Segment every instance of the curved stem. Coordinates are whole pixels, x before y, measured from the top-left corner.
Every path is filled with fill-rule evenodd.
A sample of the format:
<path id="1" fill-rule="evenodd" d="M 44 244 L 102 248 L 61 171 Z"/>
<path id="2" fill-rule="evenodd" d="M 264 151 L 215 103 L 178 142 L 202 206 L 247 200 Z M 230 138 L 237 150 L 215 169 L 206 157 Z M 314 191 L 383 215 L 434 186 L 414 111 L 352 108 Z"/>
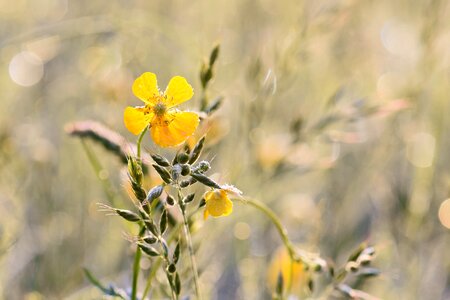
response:
<path id="1" fill-rule="evenodd" d="M 251 205 L 259 210 L 265 214 L 272 222 L 275 226 L 282 240 L 285 247 L 288 252 L 290 257 L 295 261 L 299 260 L 296 256 L 296 251 L 292 243 L 288 238 L 287 231 L 281 223 L 281 222 L 274 212 L 266 205 L 259 201 L 252 199 L 244 198 L 243 203 Z"/>
<path id="2" fill-rule="evenodd" d="M 297 252 L 294 247 L 292 243 L 289 239 L 287 234 L 287 230 L 286 230 L 277 216 L 268 206 L 261 202 L 253 199 L 244 198 L 246 199 L 240 199 L 243 203 L 248 204 L 256 208 L 265 214 L 271 221 L 275 226 L 289 255 L 290 259 L 290 275 L 287 282 L 287 290 L 289 291 L 291 287 L 292 281 L 292 271 L 294 262 L 300 260 L 297 256 Z"/>
<path id="3" fill-rule="evenodd" d="M 141 155 L 141 143 L 144 136 L 148 129 L 148 126 L 145 127 L 145 128 L 140 134 L 137 141 L 137 157 L 140 161 Z"/>

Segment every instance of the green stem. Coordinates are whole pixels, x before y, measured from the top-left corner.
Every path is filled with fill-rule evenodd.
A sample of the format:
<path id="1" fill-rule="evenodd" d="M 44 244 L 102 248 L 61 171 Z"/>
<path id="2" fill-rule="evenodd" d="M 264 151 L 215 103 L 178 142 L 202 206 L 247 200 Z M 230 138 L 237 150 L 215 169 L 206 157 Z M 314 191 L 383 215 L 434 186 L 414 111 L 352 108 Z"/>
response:
<path id="1" fill-rule="evenodd" d="M 192 240 L 189 228 L 188 221 L 188 220 L 184 211 L 182 211 L 183 219 L 184 223 L 183 224 L 185 236 L 187 243 L 190 258 L 191 264 L 194 280 L 195 291 L 197 299 L 197 300 L 201 300 L 201 298 L 199 286 L 199 279 L 197 267 L 195 257 L 194 248 L 193 250 Z"/>
<path id="2" fill-rule="evenodd" d="M 285 247 L 289 254 L 290 258 L 290 275 L 287 282 L 287 290 L 289 291 L 291 287 L 292 283 L 292 270 L 294 262 L 300 260 L 297 256 L 297 252 L 289 238 L 287 234 L 287 230 L 286 230 L 277 216 L 268 206 L 261 202 L 256 200 L 252 199 L 245 198 L 244 200 L 240 199 L 243 203 L 248 204 L 256 208 L 265 214 L 271 221 L 275 226 L 282 240 Z"/>
<path id="3" fill-rule="evenodd" d="M 141 155 L 141 143 L 144 136 L 148 129 L 148 126 L 145 127 L 145 128 L 140 134 L 137 141 L 137 157 L 140 161 Z"/>
<path id="4" fill-rule="evenodd" d="M 131 300 L 136 300 L 137 289 L 138 285 L 138 280 L 140 268 L 141 251 L 141 250 L 137 245 L 136 250 L 133 266 L 132 288 L 131 295 Z M 148 129 L 148 126 L 146 126 L 139 136 L 137 142 L 137 157 L 140 164 L 141 152 L 141 145 L 144 135 Z M 139 232 L 140 236 L 143 228 L 141 225 Z"/>
<path id="5" fill-rule="evenodd" d="M 184 205 L 182 202 L 183 197 L 179 188 L 178 191 L 178 205 L 183 217 L 183 221 L 184 233 L 188 248 L 189 255 L 191 263 L 192 271 L 194 280 L 194 284 L 196 296 L 197 300 L 201 300 L 201 297 L 199 285 L 199 278 L 197 266 L 195 258 L 195 254 L 192 242 L 192 240 L 189 228 L 188 219 L 186 216 L 185 208 L 182 206 Z"/>
<path id="6" fill-rule="evenodd" d="M 148 293 L 149 293 L 151 286 L 152 279 L 153 279 L 163 260 L 160 256 L 151 267 L 150 272 L 148 276 L 146 286 L 143 293 L 142 300 L 144 300 Z M 182 225 L 181 223 L 176 223 L 178 224 L 175 224 L 167 239 L 168 243 L 172 242 L 178 235 L 179 237 L 179 231 Z M 197 209 L 189 214 L 188 219 L 192 218 L 194 214 L 198 212 L 199 210 Z"/>
<path id="7" fill-rule="evenodd" d="M 108 178 L 103 178 L 105 177 L 100 176 L 102 170 L 104 170 L 100 162 L 95 154 L 87 144 L 84 139 L 81 139 L 81 143 L 91 165 L 97 177 L 101 183 L 104 191 L 111 205 L 116 206 L 120 201 L 111 183 Z"/>
<path id="8" fill-rule="evenodd" d="M 141 250 L 139 247 L 137 247 L 134 259 L 133 268 L 132 288 L 131 298 L 132 300 L 136 300 L 137 288 L 137 284 L 140 266 Z"/>
<path id="9" fill-rule="evenodd" d="M 284 245 L 290 256 L 294 261 L 299 260 L 296 256 L 296 251 L 294 247 L 287 234 L 287 231 L 281 223 L 281 222 L 274 212 L 266 205 L 259 201 L 252 199 L 245 198 L 242 203 L 248 204 L 256 208 L 265 214 L 272 222 L 275 226 L 282 240 Z"/>

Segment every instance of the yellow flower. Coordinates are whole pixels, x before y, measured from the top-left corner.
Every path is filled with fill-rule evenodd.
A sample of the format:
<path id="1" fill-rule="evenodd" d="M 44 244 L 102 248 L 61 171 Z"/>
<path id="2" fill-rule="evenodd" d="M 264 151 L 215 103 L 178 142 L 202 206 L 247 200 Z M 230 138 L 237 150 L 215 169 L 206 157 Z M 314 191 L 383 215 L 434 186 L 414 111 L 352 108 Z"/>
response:
<path id="1" fill-rule="evenodd" d="M 224 185 L 219 189 L 215 189 L 205 193 L 204 198 L 206 203 L 204 213 L 204 219 L 206 220 L 208 217 L 210 215 L 214 217 L 226 216 L 232 213 L 233 204 L 231 200 L 229 199 L 228 194 L 239 197 L 243 194 L 241 191 L 235 187 L 231 185 Z"/>
<path id="2" fill-rule="evenodd" d="M 305 286 L 308 276 L 306 273 L 304 266 L 301 262 L 295 262 L 291 263 L 291 260 L 287 250 L 283 247 L 279 247 L 276 251 L 273 257 L 269 266 L 267 275 L 268 285 L 271 290 L 275 290 L 279 274 L 281 273 L 282 275 L 285 286 L 286 286 L 289 280 L 291 283 L 291 291 L 295 294 L 301 293 L 303 287 Z"/>
<path id="3" fill-rule="evenodd" d="M 132 87 L 133 94 L 144 102 L 146 106 L 134 107 L 126 107 L 124 114 L 124 122 L 127 129 L 132 133 L 138 135 L 150 124 L 151 135 L 154 142 L 161 147 L 169 147 L 176 146 L 182 143 L 194 133 L 199 123 L 199 118 L 197 114 L 193 112 L 185 112 L 179 111 L 174 107 L 192 98 L 193 94 L 193 90 L 185 78 L 178 76 L 173 77 L 170 81 L 164 93 L 160 92 L 157 85 L 156 75 L 150 72 L 146 72 L 136 79 Z"/>

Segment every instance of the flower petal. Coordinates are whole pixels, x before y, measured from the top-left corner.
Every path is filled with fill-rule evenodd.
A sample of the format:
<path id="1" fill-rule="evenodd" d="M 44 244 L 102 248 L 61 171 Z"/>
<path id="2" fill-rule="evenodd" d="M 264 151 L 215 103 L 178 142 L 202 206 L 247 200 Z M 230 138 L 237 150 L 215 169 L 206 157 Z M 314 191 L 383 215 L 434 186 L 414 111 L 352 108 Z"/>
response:
<path id="1" fill-rule="evenodd" d="M 169 108 L 180 104 L 192 98 L 193 94 L 193 90 L 192 86 L 188 83 L 184 77 L 178 76 L 174 76 L 170 81 L 168 85 L 164 94 L 167 98 L 167 103 L 166 104 Z"/>
<path id="2" fill-rule="evenodd" d="M 205 197 L 206 205 L 205 209 L 204 218 L 207 218 L 208 214 L 214 217 L 226 216 L 232 213 L 233 203 L 228 197 L 226 191 L 222 190 L 216 190 L 205 193 Z"/>
<path id="3" fill-rule="evenodd" d="M 145 127 L 149 125 L 152 115 L 153 114 L 145 114 L 144 112 L 144 108 L 142 107 L 127 107 L 124 112 L 124 123 L 126 128 L 132 133 L 136 135 L 137 135 L 142 132 L 145 128 Z"/>
<path id="4" fill-rule="evenodd" d="M 199 118 L 197 114 L 192 112 L 177 112 L 168 113 L 164 117 L 156 118 L 152 121 L 151 126 L 151 135 L 154 142 L 158 145 L 162 147 L 171 147 L 176 146 L 182 143 L 192 135 L 195 131 L 199 123 Z"/>
<path id="5" fill-rule="evenodd" d="M 160 95 L 157 84 L 157 79 L 155 74 L 150 72 L 144 73 L 135 80 L 132 86 L 132 90 L 135 96 L 143 101 L 148 104 L 155 104 L 157 100 L 156 97 Z"/>

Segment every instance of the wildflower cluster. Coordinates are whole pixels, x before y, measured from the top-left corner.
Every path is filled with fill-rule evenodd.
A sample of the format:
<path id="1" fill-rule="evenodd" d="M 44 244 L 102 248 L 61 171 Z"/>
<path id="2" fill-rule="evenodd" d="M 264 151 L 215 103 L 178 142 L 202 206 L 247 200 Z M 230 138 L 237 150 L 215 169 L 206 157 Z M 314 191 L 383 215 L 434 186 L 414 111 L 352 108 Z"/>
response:
<path id="1" fill-rule="evenodd" d="M 203 149 L 205 145 L 205 136 L 201 137 L 191 150 L 187 145 L 171 159 L 156 153 L 148 153 L 153 161 L 151 165 L 163 182 L 147 191 L 143 186 L 144 171 L 141 156 L 141 143 L 146 131 L 150 128 L 152 140 L 161 147 L 173 147 L 182 144 L 193 134 L 199 123 L 198 113 L 192 112 L 184 112 L 175 110 L 175 106 L 190 99 L 193 94 L 192 88 L 183 77 L 177 76 L 172 78 L 165 92 L 161 93 L 157 86 L 156 77 L 153 73 L 147 72 L 138 77 L 133 85 L 133 93 L 144 102 L 146 106 L 138 107 L 126 107 L 124 114 L 124 123 L 128 130 L 134 134 L 139 134 L 137 146 L 137 156 L 128 156 L 128 177 L 135 200 L 136 211 L 134 211 L 102 206 L 130 222 L 139 224 L 139 235 L 133 239 L 138 248 L 136 259 L 138 266 L 140 251 L 153 258 L 158 257 L 162 259 L 166 276 L 172 299 L 178 299 L 181 289 L 181 281 L 177 265 L 180 258 L 182 240 L 178 241 L 175 247 L 171 247 L 170 241 L 167 237 L 169 230 L 176 235 L 178 229 L 172 207 L 177 207 L 183 219 L 184 237 L 191 261 L 191 265 L 196 295 L 200 298 L 198 275 L 191 238 L 189 223 L 188 206 L 198 200 L 197 209 L 204 207 L 204 219 L 210 216 L 217 217 L 229 215 L 232 211 L 232 203 L 228 195 L 240 196 L 241 192 L 236 188 L 230 185 L 221 185 L 209 177 L 206 173 L 211 169 L 210 162 L 205 160 L 199 161 Z M 209 189 L 201 198 L 194 193 L 184 192 L 197 182 Z M 136 266 L 131 299 L 135 299 L 136 295 L 137 275 L 140 269 Z"/>
<path id="2" fill-rule="evenodd" d="M 213 69 L 220 49 L 216 46 L 212 52 L 209 61 L 204 63 L 200 72 L 202 91 L 200 107 L 201 113 L 190 111 L 180 111 L 176 107 L 192 98 L 193 90 L 187 80 L 180 76 L 172 77 L 164 93 L 159 90 L 155 73 L 146 72 L 137 78 L 132 87 L 134 95 L 144 102 L 144 106 L 127 107 L 124 112 L 124 124 L 129 131 L 138 136 L 136 146 L 125 146 L 121 136 L 91 123 L 78 124 L 72 127 L 72 134 L 83 137 L 88 137 L 99 142 L 122 159 L 126 158 L 128 179 L 133 196 L 134 209 L 117 208 L 102 204 L 101 208 L 130 222 L 138 225 L 137 235 L 127 238 L 134 244 L 136 249 L 133 267 L 131 288 L 129 292 L 112 286 L 108 288 L 102 285 L 86 269 L 86 274 L 89 280 L 106 294 L 124 299 L 146 299 L 150 292 L 153 280 L 159 269 L 161 274 L 165 274 L 166 285 L 160 285 L 162 296 L 179 299 L 183 285 L 193 287 L 197 299 L 201 299 L 199 276 L 191 233 L 193 217 L 199 210 L 203 210 L 204 221 L 210 216 L 214 217 L 229 216 L 233 210 L 233 199 L 255 208 L 264 214 L 273 224 L 282 240 L 283 247 L 274 258 L 269 269 L 268 280 L 274 299 L 284 299 L 292 294 L 331 296 L 338 292 L 351 297 L 359 293 L 352 280 L 356 278 L 361 282 L 364 278 L 377 275 L 379 270 L 368 266 L 375 255 L 372 247 L 360 247 L 350 258 L 344 267 L 336 270 L 333 266 L 317 254 L 306 252 L 296 247 L 290 240 L 285 229 L 277 215 L 265 204 L 256 200 L 242 197 L 242 192 L 232 185 L 218 183 L 208 173 L 211 168 L 210 161 L 200 159 L 205 147 L 206 136 L 202 136 L 192 145 L 193 136 L 200 123 L 201 116 L 210 114 L 220 106 L 221 97 L 209 104 L 206 88 L 213 77 Z M 170 157 L 154 152 L 141 153 L 141 144 L 148 130 L 154 143 L 162 148 L 178 147 L 176 154 Z M 138 282 L 141 269 L 140 262 L 142 253 L 152 261 L 145 289 L 139 294 Z M 160 183 L 148 189 L 144 183 L 144 177 L 152 170 L 160 177 Z M 316 280 L 314 273 L 322 274 L 324 278 Z M 189 257 L 190 266 L 183 262 L 183 257 Z M 321 287 L 316 287 L 316 282 L 326 284 Z"/>

